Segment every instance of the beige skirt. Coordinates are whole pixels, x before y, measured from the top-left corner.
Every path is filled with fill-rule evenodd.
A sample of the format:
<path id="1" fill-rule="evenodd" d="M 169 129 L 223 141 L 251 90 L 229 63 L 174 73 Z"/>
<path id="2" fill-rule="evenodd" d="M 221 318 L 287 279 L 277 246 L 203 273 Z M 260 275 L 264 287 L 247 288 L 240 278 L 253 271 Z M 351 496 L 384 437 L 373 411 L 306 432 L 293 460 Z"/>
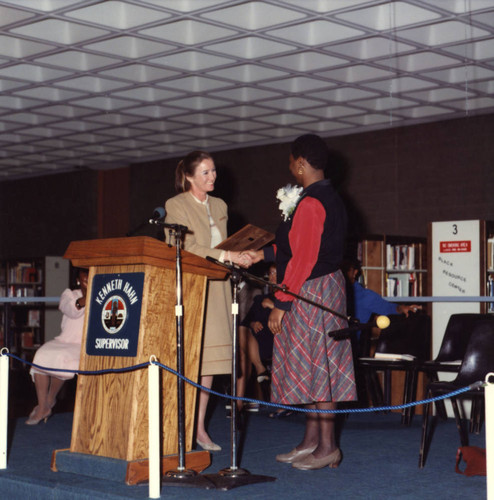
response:
<path id="1" fill-rule="evenodd" d="M 200 371 L 201 375 L 231 374 L 232 365 L 232 321 L 231 306 L 232 302 L 230 281 L 228 279 L 223 281 L 217 280 L 209 280 L 206 309 L 205 325 L 203 339 L 201 370 Z"/>

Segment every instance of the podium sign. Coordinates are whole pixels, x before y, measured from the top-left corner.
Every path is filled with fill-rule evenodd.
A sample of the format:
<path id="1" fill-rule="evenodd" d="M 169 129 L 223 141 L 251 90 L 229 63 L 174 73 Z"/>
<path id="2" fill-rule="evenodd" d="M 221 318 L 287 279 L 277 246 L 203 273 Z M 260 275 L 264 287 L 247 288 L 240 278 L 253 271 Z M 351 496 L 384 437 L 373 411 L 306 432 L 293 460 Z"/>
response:
<path id="1" fill-rule="evenodd" d="M 144 273 L 107 274 L 99 274 L 93 277 L 92 291 L 90 299 L 90 312 L 88 323 L 86 346 L 86 354 L 101 356 L 136 356 L 139 336 L 141 308 L 143 297 Z"/>

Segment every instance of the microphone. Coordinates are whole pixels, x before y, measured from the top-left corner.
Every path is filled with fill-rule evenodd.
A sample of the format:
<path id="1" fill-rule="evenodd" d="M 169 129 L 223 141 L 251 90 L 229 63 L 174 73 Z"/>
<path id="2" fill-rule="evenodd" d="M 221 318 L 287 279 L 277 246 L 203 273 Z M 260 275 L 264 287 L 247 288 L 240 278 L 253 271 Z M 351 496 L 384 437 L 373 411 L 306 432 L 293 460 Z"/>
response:
<path id="1" fill-rule="evenodd" d="M 339 330 L 328 332 L 328 336 L 333 337 L 337 339 L 341 339 L 349 337 L 351 333 L 353 333 L 357 331 L 369 329 L 377 326 L 378 328 L 383 329 L 387 328 L 390 324 L 390 320 L 388 316 L 380 315 L 372 321 L 366 323 L 362 323 L 355 319 L 351 318 L 349 321 L 349 326 L 345 328 Z"/>
<path id="2" fill-rule="evenodd" d="M 150 224 L 156 224 L 160 219 L 164 218 L 166 213 L 164 208 L 160 206 L 159 206 L 154 209 L 152 217 L 148 220 L 149 225 Z"/>
<path id="3" fill-rule="evenodd" d="M 146 220 L 140 224 L 135 228 L 127 233 L 126 236 L 131 236 L 133 235 L 149 224 L 152 224 L 161 219 L 165 216 L 165 210 L 163 207 L 159 206 L 155 208 L 154 207 L 152 218 Z"/>

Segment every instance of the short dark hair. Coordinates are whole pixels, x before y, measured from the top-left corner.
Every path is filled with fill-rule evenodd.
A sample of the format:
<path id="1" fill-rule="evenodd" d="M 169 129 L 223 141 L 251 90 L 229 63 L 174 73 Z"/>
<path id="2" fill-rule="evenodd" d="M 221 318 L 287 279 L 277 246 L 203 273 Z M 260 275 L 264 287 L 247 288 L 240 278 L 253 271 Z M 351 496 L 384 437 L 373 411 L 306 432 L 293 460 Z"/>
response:
<path id="1" fill-rule="evenodd" d="M 291 143 L 291 153 L 294 159 L 303 158 L 315 169 L 319 170 L 323 170 L 327 168 L 329 160 L 329 149 L 323 139 L 317 135 L 313 134 L 307 134 L 300 136 Z"/>

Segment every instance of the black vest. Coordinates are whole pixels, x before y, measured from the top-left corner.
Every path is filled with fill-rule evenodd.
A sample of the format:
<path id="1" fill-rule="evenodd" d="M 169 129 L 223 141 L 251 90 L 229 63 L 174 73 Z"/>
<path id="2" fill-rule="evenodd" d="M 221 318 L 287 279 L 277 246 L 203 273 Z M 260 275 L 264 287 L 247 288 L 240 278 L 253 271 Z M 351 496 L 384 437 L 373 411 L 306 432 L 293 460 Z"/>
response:
<path id="1" fill-rule="evenodd" d="M 292 256 L 289 240 L 289 235 L 298 206 L 305 197 L 311 197 L 320 201 L 326 212 L 326 216 L 317 260 L 308 279 L 312 279 L 332 273 L 339 269 L 343 256 L 347 219 L 346 211 L 342 201 L 327 178 L 310 185 L 303 191 L 295 209 L 290 218 L 280 224 L 276 233 L 277 252 L 276 256 L 277 278 L 278 283 L 282 283 L 287 265 Z"/>

